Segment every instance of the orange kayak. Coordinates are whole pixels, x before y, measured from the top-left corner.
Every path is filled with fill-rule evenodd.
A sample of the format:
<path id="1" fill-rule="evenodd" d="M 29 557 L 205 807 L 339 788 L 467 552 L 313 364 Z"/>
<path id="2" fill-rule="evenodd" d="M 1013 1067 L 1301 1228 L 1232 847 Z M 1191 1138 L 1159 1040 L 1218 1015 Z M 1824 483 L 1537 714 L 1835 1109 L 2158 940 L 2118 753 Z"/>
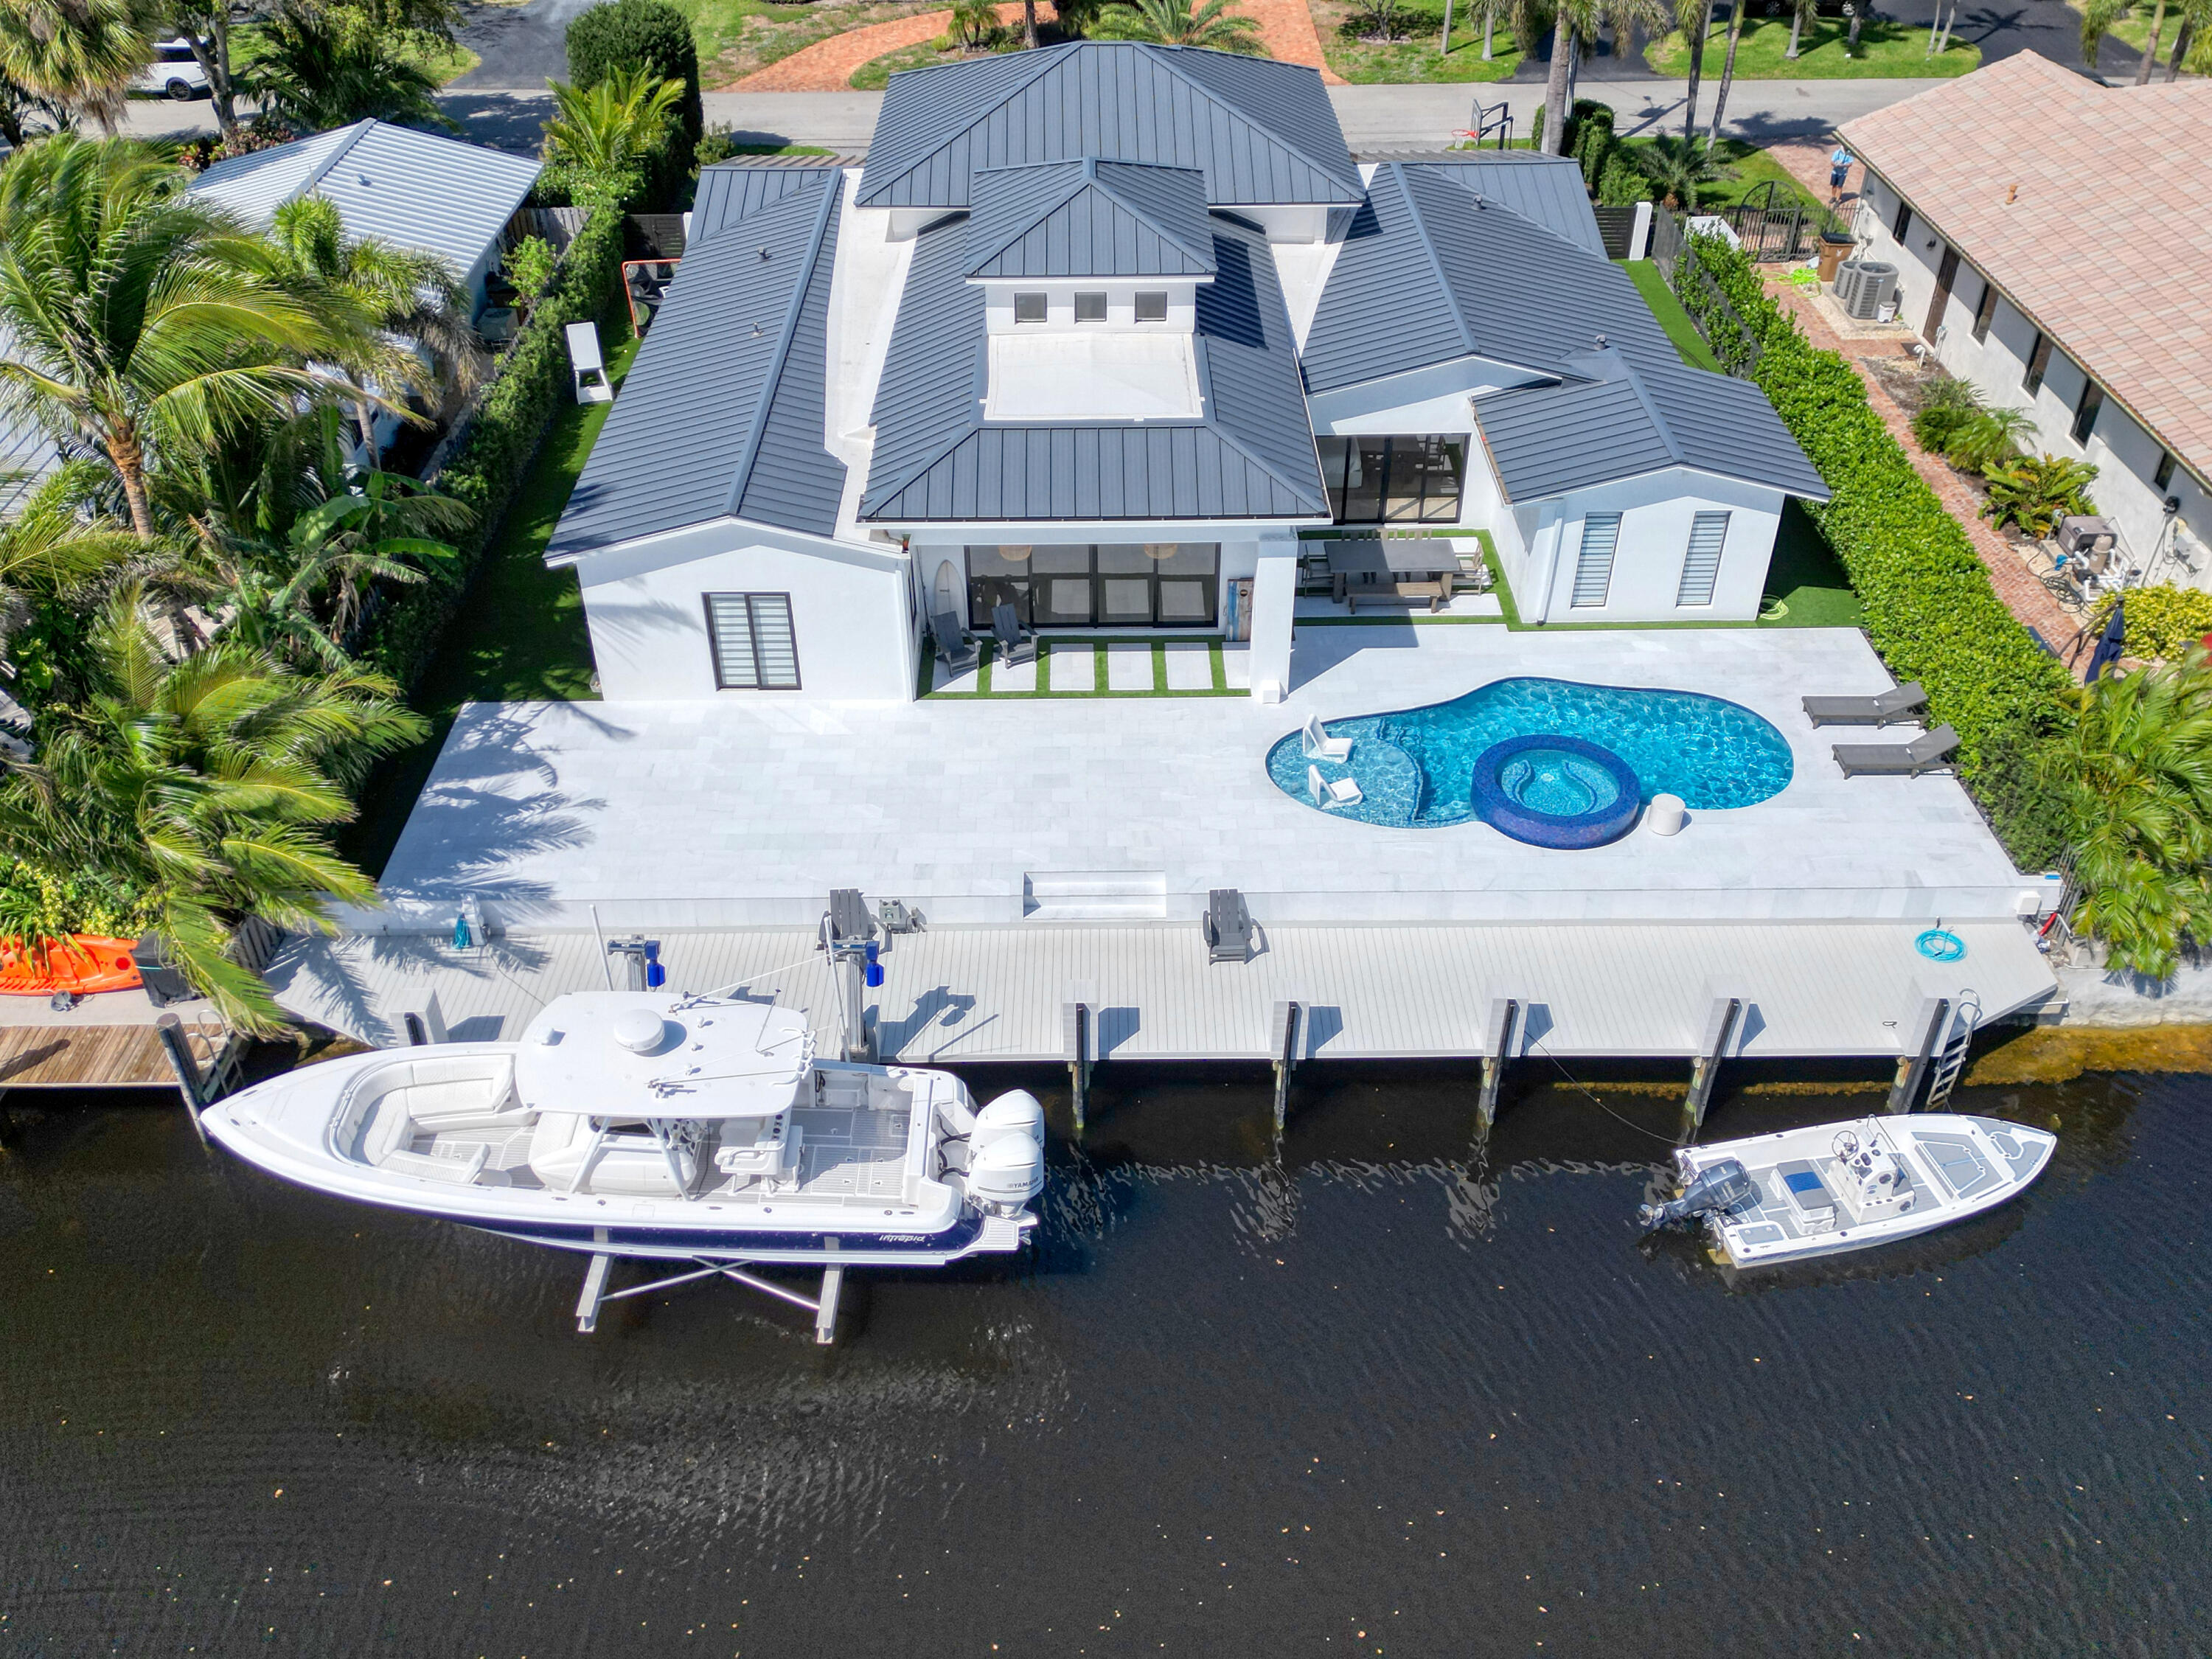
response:
<path id="1" fill-rule="evenodd" d="M 18 943 L 0 946 L 0 995 L 50 995 L 60 990 L 82 994 L 138 988 L 143 979 L 131 957 L 137 940 L 87 935 L 75 935 L 46 942 L 43 953 L 25 950 Z"/>

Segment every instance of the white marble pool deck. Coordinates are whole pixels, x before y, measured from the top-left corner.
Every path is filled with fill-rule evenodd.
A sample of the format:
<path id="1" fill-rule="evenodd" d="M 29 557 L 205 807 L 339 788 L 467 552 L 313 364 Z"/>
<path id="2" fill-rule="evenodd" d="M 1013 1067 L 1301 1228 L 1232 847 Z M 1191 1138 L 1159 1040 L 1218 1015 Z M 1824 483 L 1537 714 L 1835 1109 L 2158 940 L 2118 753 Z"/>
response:
<path id="1" fill-rule="evenodd" d="M 713 702 L 472 705 L 463 711 L 387 868 L 382 888 L 394 908 L 356 919 L 363 929 L 450 929 L 457 903 L 474 895 L 495 926 L 590 927 L 592 905 L 604 928 L 811 925 L 835 886 L 919 904 L 938 925 L 1085 919 L 1081 894 L 1097 893 L 1097 921 L 1195 917 L 1212 887 L 1239 887 L 1262 922 L 2008 917 L 2040 882 L 2017 874 L 1959 784 L 1948 776 L 1844 779 L 1829 746 L 1869 734 L 1810 726 L 1799 697 L 1884 690 L 1889 677 L 1856 631 L 1795 629 L 1511 632 L 1501 627 L 1383 626 L 1307 628 L 1297 637 L 1294 694 L 1281 706 L 1228 697 L 1006 701 L 938 698 L 905 705 L 836 705 L 743 697 Z M 1699 691 L 1735 699 L 1775 723 L 1794 751 L 1794 781 L 1767 803 L 1698 814 L 1672 839 L 1638 829 L 1607 848 L 1565 853 L 1528 847 L 1480 824 L 1396 830 L 1328 818 L 1277 789 L 1263 766 L 1267 748 L 1314 711 L 1328 719 L 1431 703 L 1513 674 Z"/>

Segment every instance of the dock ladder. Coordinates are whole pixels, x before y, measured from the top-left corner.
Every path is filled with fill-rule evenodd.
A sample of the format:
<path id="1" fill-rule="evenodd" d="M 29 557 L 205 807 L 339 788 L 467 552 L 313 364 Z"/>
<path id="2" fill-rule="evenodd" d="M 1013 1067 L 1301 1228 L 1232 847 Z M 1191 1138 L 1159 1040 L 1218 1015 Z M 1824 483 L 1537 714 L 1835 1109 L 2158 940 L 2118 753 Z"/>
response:
<path id="1" fill-rule="evenodd" d="M 1948 1098 L 1967 1063 L 1969 1048 L 1982 1014 L 1978 992 L 1962 990 L 1948 1039 L 1933 1075 L 1924 1109 L 1939 1109 Z"/>

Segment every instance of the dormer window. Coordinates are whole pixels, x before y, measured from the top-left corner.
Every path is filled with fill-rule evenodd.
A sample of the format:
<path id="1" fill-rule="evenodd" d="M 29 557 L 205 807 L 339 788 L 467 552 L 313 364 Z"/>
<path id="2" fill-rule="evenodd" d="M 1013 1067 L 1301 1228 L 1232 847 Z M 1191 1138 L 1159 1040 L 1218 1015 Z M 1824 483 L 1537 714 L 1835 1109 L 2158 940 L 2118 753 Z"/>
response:
<path id="1" fill-rule="evenodd" d="M 1167 321 L 1170 297 L 1167 292 L 1139 290 L 1134 296 L 1134 320 L 1139 323 L 1162 323 Z"/>
<path id="2" fill-rule="evenodd" d="M 1040 292 L 1021 292 L 1013 296 L 1015 322 L 1018 324 L 1044 324 L 1048 319 L 1048 295 Z M 1164 313 L 1164 295 L 1163 297 L 1163 317 Z"/>
<path id="3" fill-rule="evenodd" d="M 1103 292 L 1078 292 L 1074 297 L 1074 314 L 1076 322 L 1105 322 L 1108 317 L 1108 295 Z"/>

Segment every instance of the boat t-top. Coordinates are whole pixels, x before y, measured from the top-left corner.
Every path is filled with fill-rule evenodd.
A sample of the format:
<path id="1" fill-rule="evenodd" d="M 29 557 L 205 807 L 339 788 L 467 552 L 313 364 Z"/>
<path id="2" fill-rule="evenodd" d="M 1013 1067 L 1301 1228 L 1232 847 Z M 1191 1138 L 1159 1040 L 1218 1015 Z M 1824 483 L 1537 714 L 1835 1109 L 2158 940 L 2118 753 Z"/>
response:
<path id="1" fill-rule="evenodd" d="M 966 1086 L 945 1071 L 818 1060 L 805 1014 L 769 1000 L 612 990 L 564 994 L 545 1006 L 515 1042 L 456 1042 L 378 1051 L 314 1065 L 240 1091 L 206 1110 L 206 1130 L 229 1151 L 273 1174 L 318 1190 L 592 1255 L 579 1325 L 592 1329 L 600 1300 L 718 1273 L 817 1310 L 817 1335 L 828 1341 L 842 1268 L 872 1265 L 932 1266 L 1021 1247 L 1043 1178 L 1043 1112 L 1032 1095 L 1014 1091 L 978 1111 Z M 692 1260 L 696 1271 L 621 1292 L 605 1290 L 615 1256 Z M 811 1300 L 742 1271 L 754 1263 L 819 1264 L 824 1270 L 822 1297 Z"/>

